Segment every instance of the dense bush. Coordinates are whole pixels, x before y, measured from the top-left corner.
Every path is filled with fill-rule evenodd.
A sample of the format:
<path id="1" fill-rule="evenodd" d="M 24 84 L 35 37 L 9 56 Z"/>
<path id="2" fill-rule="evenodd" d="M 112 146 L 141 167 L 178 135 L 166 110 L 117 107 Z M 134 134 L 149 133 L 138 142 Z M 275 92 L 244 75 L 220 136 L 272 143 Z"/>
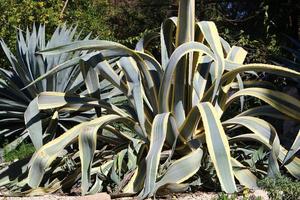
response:
<path id="1" fill-rule="evenodd" d="M 75 0 L 77 1 L 70 0 L 67 5 L 63 13 L 61 13 L 63 9 L 65 1 L 63 0 L 42 0 L 38 1 L 34 0 L 0 0 L 0 10 L 1 14 L 0 23 L 0 38 L 2 38 L 13 52 L 15 51 L 16 37 L 16 30 L 19 28 L 25 32 L 27 27 L 31 27 L 32 23 L 41 24 L 45 24 L 47 29 L 46 33 L 51 33 L 55 30 L 57 26 L 66 23 L 70 25 L 78 25 L 83 32 L 82 35 L 86 35 L 91 32 L 93 37 L 98 36 L 102 39 L 112 39 L 113 37 L 112 31 L 106 21 L 109 15 L 109 9 L 108 11 L 107 1 L 103 0 L 92 1 Z M 0 53 L 0 63 L 2 68 L 9 68 L 9 63 L 5 60 L 5 56 L 1 50 Z M 47 37 L 52 36 L 48 34 Z"/>
<path id="2" fill-rule="evenodd" d="M 35 149 L 33 145 L 32 144 L 22 143 L 17 148 L 13 150 L 9 149 L 4 149 L 4 161 L 7 162 L 12 162 L 12 161 L 26 158 L 32 155 L 35 151 Z"/>
<path id="3" fill-rule="evenodd" d="M 101 39 L 111 40 L 115 38 L 115 34 L 112 28 L 108 22 L 110 16 L 112 11 L 109 5 L 107 0 L 95 0 L 91 1 L 81 0 L 71 0 L 67 6 L 62 19 L 65 22 L 69 24 L 77 24 L 80 29 L 81 29 L 83 34 L 86 35 L 91 32 L 92 37 L 97 37 Z"/>
<path id="4" fill-rule="evenodd" d="M 65 10 L 61 16 L 61 12 L 66 1 L 62 0 L 10 0 L 12 1 L 1 0 L 0 9 L 2 16 L 0 20 L 0 38 L 4 38 L 10 48 L 14 47 L 16 37 L 13 31 L 19 26 L 23 30 L 34 22 L 47 24 L 48 31 L 52 32 L 57 25 L 66 22 L 70 25 L 76 23 L 86 33 L 90 32 L 102 39 L 108 39 L 121 42 L 132 47 L 141 35 L 141 33 L 153 30 L 159 28 L 161 21 L 168 16 L 172 16 L 176 11 L 176 4 L 171 0 L 166 1 L 136 0 L 115 1 L 97 0 L 90 1 L 78 0 L 69 0 Z M 295 33 L 290 29 L 297 29 L 293 18 L 290 14 L 297 12 L 297 7 L 292 3 L 285 4 L 285 1 L 280 0 L 264 1 L 257 1 L 248 2 L 227 0 L 219 4 L 204 0 L 196 0 L 197 10 L 196 16 L 200 19 L 215 21 L 220 31 L 221 36 L 223 37 L 233 45 L 241 46 L 249 52 L 246 62 L 261 62 L 266 63 L 269 56 L 283 53 L 278 50 L 278 46 L 281 32 L 288 33 L 295 36 Z M 289 19 L 293 20 L 292 28 L 290 26 Z M 0 54 L 1 62 L 3 63 L 3 54 Z M 8 67 L 7 61 L 4 66 Z"/>
<path id="5" fill-rule="evenodd" d="M 47 28 L 53 31 L 56 26 L 62 22 L 60 18 L 59 19 L 60 11 L 63 6 L 63 1 L 61 0 L 40 1 L 24 0 L 19 1 L 17 0 L 10 1 L 4 0 L 0 0 L 0 12 L 2 13 L 0 21 L 0 38 L 6 41 L 7 45 L 11 48 L 15 48 L 16 40 L 16 31 L 19 27 L 22 30 L 26 30 L 27 26 L 32 24 L 34 22 L 38 23 L 47 24 Z M 2 50 L 0 54 L 2 69 L 3 67 L 8 68 L 10 63 L 6 62 L 4 54 Z"/>
<path id="6" fill-rule="evenodd" d="M 139 39 L 141 35 L 139 34 L 146 32 L 159 30 L 161 23 L 167 16 L 173 1 L 167 0 L 168 1 L 148 0 L 144 0 L 134 1 L 126 0 L 124 1 L 117 1 L 116 4 L 111 4 L 112 8 L 111 16 L 109 16 L 108 21 L 114 33 L 115 38 L 122 43 L 133 47 Z"/>
<path id="7" fill-rule="evenodd" d="M 259 186 L 266 190 L 268 193 L 269 197 L 273 200 L 298 200 L 300 196 L 300 182 L 296 180 L 296 181 L 284 176 L 278 176 L 274 178 L 266 178 L 258 182 Z"/>

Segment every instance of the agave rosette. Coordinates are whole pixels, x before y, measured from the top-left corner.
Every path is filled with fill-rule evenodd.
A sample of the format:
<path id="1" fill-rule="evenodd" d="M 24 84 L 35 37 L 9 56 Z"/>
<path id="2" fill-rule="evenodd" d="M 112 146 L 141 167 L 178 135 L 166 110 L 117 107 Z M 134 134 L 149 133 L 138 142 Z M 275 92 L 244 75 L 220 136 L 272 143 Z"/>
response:
<path id="1" fill-rule="evenodd" d="M 26 111 L 31 101 L 37 97 L 41 92 L 50 91 L 62 92 L 72 94 L 80 94 L 84 89 L 83 79 L 78 66 L 78 62 L 80 58 L 86 55 L 87 51 L 79 51 L 72 53 L 67 53 L 55 56 L 47 56 L 37 55 L 36 51 L 47 48 L 49 48 L 79 40 L 80 34 L 76 34 L 76 27 L 67 28 L 66 25 L 59 26 L 51 36 L 50 40 L 46 40 L 45 26 L 41 25 L 37 28 L 34 24 L 31 32 L 28 28 L 24 33 L 21 29 L 17 35 L 16 54 L 14 55 L 2 40 L 1 45 L 11 65 L 10 70 L 0 69 L 0 121 L 1 127 L 0 134 L 11 144 L 6 147 L 13 148 L 29 135 L 24 122 L 24 113 L 27 120 Z M 76 119 L 81 117 L 82 121 L 89 119 L 92 115 L 88 114 L 79 116 L 71 116 L 70 113 L 60 113 L 60 116 L 56 116 L 55 111 L 42 114 L 38 117 L 43 119 L 44 125 L 47 125 L 52 118 L 58 120 L 58 129 L 64 131 L 77 123 Z M 73 68 L 68 68 L 61 72 L 56 73 L 26 88 L 25 87 L 48 72 L 51 72 L 57 66 L 64 67 L 68 66 Z M 42 124 L 38 128 L 42 133 Z M 89 39 L 88 35 L 85 39 Z M 34 143 L 36 147 L 39 145 Z"/>
<path id="2" fill-rule="evenodd" d="M 75 97 L 69 98 L 69 94 L 57 93 L 40 93 L 39 98 L 47 97 L 48 101 L 42 105 L 37 102 L 38 107 L 48 109 L 98 109 L 98 117 L 88 122 L 84 122 L 70 129 L 57 138 L 40 147 L 30 161 L 28 174 L 23 183 L 31 186 L 30 194 L 36 194 L 41 191 L 54 191 L 64 186 L 70 187 L 81 179 L 82 194 L 96 193 L 103 189 L 103 183 L 108 180 L 115 185 L 116 192 L 138 194 L 142 198 L 153 196 L 160 188 L 171 189 L 184 188 L 183 182 L 197 175 L 201 166 L 208 160 L 212 163 L 222 190 L 229 193 L 237 191 L 236 183 L 251 188 L 257 187 L 256 182 L 259 174 L 274 176 L 284 168 L 294 177 L 300 178 L 300 161 L 294 154 L 299 148 L 299 133 L 290 151 L 282 147 L 275 129 L 263 116 L 282 118 L 287 117 L 296 121 L 300 121 L 300 101 L 281 92 L 269 89 L 265 82 L 250 81 L 242 82 L 242 74 L 247 73 L 265 72 L 299 79 L 300 73 L 283 67 L 265 64 L 243 64 L 246 53 L 242 48 L 230 45 L 220 37 L 214 23 L 207 21 L 196 22 L 194 12 L 194 0 L 180 1 L 178 17 L 167 19 L 162 25 L 160 34 L 151 34 L 141 39 L 134 50 L 114 42 L 97 40 L 80 41 L 41 51 L 41 55 L 55 55 L 77 51 L 96 51 L 86 59 L 81 59 L 81 69 L 88 92 L 88 96 Z M 247 143 L 251 146 L 253 141 L 268 150 L 267 168 L 253 168 L 233 153 L 231 147 Z M 72 152 L 73 159 L 77 167 L 69 177 L 62 173 L 65 169 L 57 166 L 57 159 L 62 160 L 61 152 L 69 146 L 75 144 L 79 145 L 78 152 Z M 250 96 L 261 100 L 266 105 L 248 109 L 228 119 L 228 110 L 240 100 L 245 101 L 244 96 Z M 126 105 L 111 101 L 105 101 L 99 96 L 100 80 L 106 80 L 114 87 L 108 94 L 115 92 L 128 99 Z M 161 57 L 159 62 L 146 48 L 148 44 L 159 36 L 161 41 Z M 126 128 L 120 129 L 115 125 L 121 123 Z M 50 170 L 57 172 L 48 177 Z M 30 118 L 34 118 L 35 113 L 30 113 Z M 61 70 L 58 66 L 57 71 Z"/>

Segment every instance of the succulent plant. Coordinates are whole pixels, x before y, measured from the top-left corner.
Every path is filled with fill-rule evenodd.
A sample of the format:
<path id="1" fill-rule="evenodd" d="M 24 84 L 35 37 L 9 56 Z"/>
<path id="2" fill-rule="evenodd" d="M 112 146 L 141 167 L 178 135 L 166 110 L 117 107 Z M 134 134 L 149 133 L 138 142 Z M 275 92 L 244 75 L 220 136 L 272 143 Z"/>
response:
<path id="1" fill-rule="evenodd" d="M 222 190 L 228 193 L 237 191 L 237 183 L 250 188 L 257 188 L 257 179 L 261 176 L 277 176 L 283 167 L 294 177 L 299 178 L 300 161 L 294 154 L 299 148 L 299 132 L 293 146 L 289 151 L 282 147 L 275 128 L 262 116 L 281 118 L 287 117 L 300 122 L 300 101 L 279 91 L 268 89 L 268 84 L 262 81 L 242 81 L 243 73 L 264 72 L 295 78 L 300 76 L 299 72 L 279 66 L 264 64 L 243 64 L 246 53 L 242 48 L 230 45 L 220 37 L 214 23 L 209 21 L 196 21 L 194 13 L 196 3 L 192 0 L 180 0 L 178 16 L 166 20 L 162 25 L 160 33 L 150 34 L 141 39 L 133 50 L 114 42 L 99 40 L 79 41 L 40 51 L 41 55 L 50 56 L 79 51 L 93 51 L 89 56 L 80 60 L 81 70 L 88 93 L 84 96 L 71 96 L 67 93 L 41 93 L 34 104 L 41 110 L 71 110 L 100 108 L 97 117 L 87 122 L 82 122 L 40 147 L 26 166 L 25 176 L 20 177 L 16 184 L 8 184 L 15 193 L 29 185 L 31 189 L 21 194 L 36 195 L 73 187 L 80 181 L 83 195 L 95 193 L 109 188 L 114 193 L 128 193 L 137 195 L 141 198 L 151 197 L 161 190 L 184 190 L 192 181 L 201 177 L 201 168 L 212 166 Z M 113 86 L 107 91 L 109 95 L 117 93 L 122 97 L 127 99 L 127 105 L 112 101 L 105 101 L 99 93 L 100 87 L 99 80 L 105 80 Z M 264 105 L 242 111 L 234 108 L 240 105 L 235 103 L 245 96 L 260 99 Z M 161 58 L 155 58 L 147 49 L 147 45 L 159 37 L 161 42 Z M 267 160 L 257 158 L 253 165 L 245 159 L 254 155 L 261 145 L 266 152 Z M 51 71 L 32 83 L 33 84 L 55 73 Z M 28 113 L 29 119 L 34 119 L 38 112 Z M 238 113 L 228 114 L 231 110 L 238 110 Z M 58 66 L 54 71 L 60 71 L 62 67 Z M 68 151 L 69 146 L 76 147 Z"/>
<path id="2" fill-rule="evenodd" d="M 80 34 L 76 34 L 76 27 L 72 27 L 68 28 L 64 25 L 57 28 L 49 40 L 46 39 L 45 26 L 41 25 L 37 28 L 34 24 L 31 32 L 28 28 L 24 33 L 21 29 L 17 36 L 16 52 L 15 56 L 8 48 L 4 41 L 1 41 L 1 45 L 11 65 L 11 69 L 6 70 L 0 68 L 0 133 L 2 137 L 10 143 L 9 147 L 13 148 L 29 135 L 28 130 L 25 125 L 24 116 L 26 110 L 31 101 L 35 98 L 42 92 L 50 91 L 65 92 L 77 94 L 81 92 L 80 89 L 83 85 L 83 80 L 78 63 L 79 57 L 83 56 L 88 52 L 82 51 L 62 54 L 57 56 L 45 56 L 34 54 L 39 50 L 69 43 L 79 39 Z M 26 88 L 24 87 L 44 74 L 52 70 L 57 66 L 71 66 L 73 67 L 48 77 L 41 81 L 34 84 Z M 75 120 L 71 118 L 69 112 L 67 116 L 60 115 L 59 122 L 60 129 L 65 130 L 69 123 L 74 124 Z M 48 124 L 54 112 L 42 113 L 41 116 Z M 90 114 L 86 116 L 90 119 Z M 88 39 L 89 37 L 84 38 Z"/>

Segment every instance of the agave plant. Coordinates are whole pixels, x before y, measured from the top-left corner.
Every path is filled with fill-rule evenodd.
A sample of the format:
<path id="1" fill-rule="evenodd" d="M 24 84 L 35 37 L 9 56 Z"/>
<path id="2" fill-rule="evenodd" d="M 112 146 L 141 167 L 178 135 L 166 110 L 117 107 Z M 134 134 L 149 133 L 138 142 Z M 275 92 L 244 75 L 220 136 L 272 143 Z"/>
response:
<path id="1" fill-rule="evenodd" d="M 49 40 L 46 40 L 45 30 L 45 26 L 41 25 L 37 29 L 34 24 L 31 33 L 28 28 L 24 33 L 20 30 L 17 36 L 16 55 L 11 52 L 2 40 L 1 45 L 12 67 L 10 70 L 0 69 L 0 75 L 1 79 L 0 86 L 0 135 L 10 142 L 14 141 L 9 147 L 15 146 L 21 141 L 29 135 L 24 122 L 24 114 L 30 102 L 42 92 L 48 91 L 52 91 L 74 93 L 78 93 L 83 84 L 83 80 L 79 68 L 77 64 L 79 57 L 86 55 L 86 51 L 80 51 L 73 53 L 67 53 L 56 56 L 46 56 L 36 55 L 35 52 L 42 49 L 49 48 L 59 45 L 66 44 L 79 39 L 80 33 L 76 35 L 76 27 L 72 27 L 68 28 L 64 25 L 57 28 Z M 72 68 L 67 69 L 30 86 L 23 90 L 24 87 L 39 77 L 48 72 L 58 65 L 62 67 L 65 66 L 72 66 Z M 61 120 L 58 126 L 65 130 L 69 123 L 73 121 L 72 125 L 74 125 L 75 119 L 71 119 L 70 114 L 64 116 L 62 115 Z M 44 113 L 40 116 L 45 120 L 46 125 L 52 117 L 48 113 Z M 42 127 L 38 127 L 41 131 Z"/>
<path id="2" fill-rule="evenodd" d="M 257 187 L 256 180 L 262 176 L 274 176 L 286 170 L 296 178 L 300 177 L 300 160 L 295 155 L 299 147 L 299 133 L 293 145 L 289 151 L 282 147 L 275 128 L 263 118 L 264 116 L 280 118 L 286 117 L 300 122 L 300 101 L 283 93 L 269 89 L 269 84 L 262 81 L 242 81 L 243 73 L 264 72 L 290 77 L 298 78 L 300 73 L 283 67 L 265 64 L 243 64 L 246 53 L 242 48 L 230 45 L 220 37 L 214 23 L 209 21 L 195 21 L 195 2 L 191 0 L 180 0 L 178 16 L 166 20 L 162 25 L 160 34 L 150 34 L 141 39 L 133 50 L 114 42 L 98 40 L 76 42 L 40 51 L 42 55 L 48 56 L 77 51 L 95 51 L 84 59 L 80 60 L 81 70 L 88 93 L 86 96 L 73 96 L 66 93 L 41 93 L 35 102 L 40 112 L 53 109 L 59 110 L 76 110 L 98 108 L 98 117 L 88 122 L 80 123 L 46 144 L 40 147 L 23 170 L 25 175 L 18 177 L 18 181 L 8 184 L 12 177 L 3 176 L 10 170 L 3 170 L 0 184 L 9 186 L 14 193 L 29 186 L 31 189 L 21 193 L 28 195 L 37 195 L 62 189 L 67 191 L 80 181 L 83 196 L 105 190 L 115 193 L 129 193 L 143 198 L 150 197 L 164 190 L 184 190 L 193 181 L 200 178 L 202 182 L 205 178 L 201 172 L 205 168 L 212 166 L 222 190 L 228 193 L 237 192 L 237 183 L 252 189 Z M 104 101 L 104 97 L 98 94 L 101 80 L 105 80 L 113 85 L 108 94 L 121 93 L 127 100 L 126 104 Z M 235 109 L 239 100 L 245 96 L 262 100 L 265 105 L 245 110 Z M 266 150 L 267 160 L 251 165 L 244 159 L 251 157 L 261 146 Z M 161 58 L 156 59 L 147 49 L 148 44 L 159 36 L 161 43 Z M 61 70 L 59 65 L 55 70 L 36 80 L 33 84 Z M 28 112 L 28 119 L 34 119 L 38 112 Z M 77 145 L 71 152 L 67 147 Z"/>

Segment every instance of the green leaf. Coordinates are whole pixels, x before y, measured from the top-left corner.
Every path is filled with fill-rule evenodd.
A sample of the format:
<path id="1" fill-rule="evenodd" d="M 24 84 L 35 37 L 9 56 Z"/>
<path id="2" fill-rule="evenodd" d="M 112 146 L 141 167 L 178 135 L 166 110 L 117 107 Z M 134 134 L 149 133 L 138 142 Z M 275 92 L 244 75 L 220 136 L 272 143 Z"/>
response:
<path id="1" fill-rule="evenodd" d="M 210 58 L 214 59 L 214 54 L 210 51 L 208 47 L 200 43 L 196 42 L 189 42 L 182 45 L 175 50 L 171 57 L 163 77 L 161 86 L 159 92 L 159 102 L 160 110 L 159 108 L 160 113 L 165 112 L 169 112 L 170 110 L 170 103 L 169 98 L 171 91 L 170 92 L 172 81 L 173 75 L 175 71 L 176 67 L 178 67 L 178 63 L 182 57 L 186 54 L 190 52 L 202 52 L 209 56 Z M 181 126 L 180 122 L 178 125 Z M 175 106 L 177 105 L 172 105 Z"/>
<path id="2" fill-rule="evenodd" d="M 149 44 L 149 43 L 153 42 L 151 41 L 159 37 L 160 36 L 159 33 L 153 32 L 151 33 L 149 33 L 144 36 L 140 39 L 136 45 L 135 50 L 138 51 L 145 52 L 146 49 Z"/>
<path id="3" fill-rule="evenodd" d="M 103 164 L 99 167 L 95 167 L 91 169 L 91 175 L 96 174 L 96 181 L 93 186 L 90 190 L 88 194 L 95 194 L 102 191 L 103 185 L 103 180 L 100 179 L 98 175 L 107 176 L 112 167 L 113 163 L 113 160 L 110 160 Z"/>
<path id="4" fill-rule="evenodd" d="M 244 96 L 252 96 L 260 99 L 264 101 L 270 105 L 271 106 L 283 113 L 297 120 L 300 120 L 300 101 L 295 98 L 288 95 L 284 93 L 267 89 L 261 88 L 248 88 L 239 91 L 233 94 L 227 101 L 225 107 L 225 111 L 227 107 L 228 108 L 232 101 L 233 102 L 237 97 Z"/>
<path id="5" fill-rule="evenodd" d="M 162 149 L 166 139 L 168 123 L 170 115 L 170 113 L 165 113 L 161 114 L 158 114 L 154 119 L 151 132 L 150 146 L 146 159 L 146 172 L 145 177 L 144 188 L 140 195 L 143 199 L 144 198 L 148 196 L 152 196 L 153 192 L 154 192 L 157 173 L 159 163 Z"/>
<path id="6" fill-rule="evenodd" d="M 284 164 L 288 161 L 299 151 L 300 147 L 300 130 L 299 130 L 297 135 L 291 147 L 283 161 L 283 165 Z"/>
<path id="7" fill-rule="evenodd" d="M 248 188 L 252 189 L 256 189 L 258 188 L 257 183 L 257 178 L 253 173 L 237 160 L 233 158 L 231 158 L 231 162 L 233 167 L 234 172 L 234 176 L 237 178 L 241 185 L 245 186 Z"/>
<path id="8" fill-rule="evenodd" d="M 216 170 L 218 178 L 221 184 L 222 190 L 228 193 L 233 193 L 237 190 L 236 188 L 231 161 L 230 150 L 228 140 L 225 134 L 224 130 L 222 126 L 217 112 L 211 103 L 205 102 L 207 103 L 201 103 L 198 105 L 201 115 L 205 132 L 206 141 L 209 154 Z"/>
<path id="9" fill-rule="evenodd" d="M 173 35 L 175 33 L 173 33 L 176 28 L 177 24 L 177 17 L 171 17 L 164 21 L 161 27 L 160 36 L 161 34 L 161 58 L 162 68 L 164 71 L 166 67 L 168 62 L 169 62 L 169 59 L 175 48 L 174 46 Z"/>
<path id="10" fill-rule="evenodd" d="M 261 119 L 253 117 L 245 116 L 241 116 L 243 117 L 236 117 L 231 119 L 224 122 L 223 121 L 223 125 L 227 125 L 236 124 L 241 125 L 249 129 L 250 130 L 262 140 L 265 140 L 265 144 L 266 143 L 272 146 L 271 151 L 269 158 L 269 172 L 271 176 L 275 176 L 279 174 L 279 166 L 277 161 L 280 151 L 280 143 L 279 138 L 275 129 L 272 125 L 265 121 Z"/>
<path id="11" fill-rule="evenodd" d="M 43 138 L 42 134 L 43 134 L 42 124 L 40 116 L 40 114 L 38 106 L 38 98 L 35 98 L 29 105 L 24 114 L 24 120 L 32 142 L 37 150 L 41 148 L 43 145 Z"/>
<path id="12" fill-rule="evenodd" d="M 155 188 L 154 191 L 156 191 L 161 187 L 167 184 L 177 183 L 181 183 L 183 182 L 194 175 L 199 169 L 201 165 L 201 160 L 203 155 L 203 151 L 199 148 L 197 150 L 193 151 L 187 155 L 177 160 L 168 167 L 167 170 L 160 180 L 155 184 Z"/>
<path id="13" fill-rule="evenodd" d="M 213 67 L 210 68 L 211 74 L 212 82 L 215 82 L 215 86 L 213 94 L 213 99 L 216 94 L 217 94 L 219 87 L 220 81 L 225 68 L 225 64 L 223 51 L 219 35 L 216 27 L 214 23 L 209 21 L 202 21 L 197 23 L 197 24 L 200 28 L 203 34 L 205 39 L 214 53 L 216 59 L 214 60 Z"/>
<path id="14" fill-rule="evenodd" d="M 205 135 L 208 151 L 217 173 L 217 175 L 221 184 L 222 190 L 228 193 L 233 193 L 237 191 L 235 183 L 232 169 L 230 152 L 228 140 L 226 136 L 217 112 L 214 107 L 210 103 L 206 102 L 207 103 L 201 103 L 198 105 L 201 115 L 205 132 Z"/>
<path id="15" fill-rule="evenodd" d="M 96 126 L 96 129 L 99 129 L 108 123 L 113 123 L 111 122 L 126 120 L 118 115 L 106 115 L 95 119 L 89 122 L 82 123 L 72 128 L 57 138 L 46 144 L 39 149 L 33 157 L 32 157 L 28 176 L 29 180 L 28 185 L 33 188 L 37 188 L 42 180 L 44 174 L 46 169 L 53 161 L 58 155 L 58 153 L 62 151 L 67 145 L 71 143 L 77 138 L 79 134 L 85 131 L 85 127 L 90 127 Z"/>
<path id="16" fill-rule="evenodd" d="M 192 68 L 193 64 L 192 59 L 193 61 L 193 55 L 191 51 L 186 55 L 182 56 L 176 65 L 174 80 L 174 93 L 177 95 L 173 95 L 172 104 L 172 111 L 173 111 L 178 124 L 178 126 L 182 124 L 185 118 L 185 113 L 189 107 L 190 101 L 185 97 L 189 94 L 189 89 L 192 85 L 192 81 L 190 75 L 193 70 Z M 178 47 L 185 43 L 194 41 L 195 33 L 195 0 L 187 0 L 185 1 L 179 1 L 179 5 L 177 25 L 176 34 L 176 42 L 175 46 Z"/>
<path id="17" fill-rule="evenodd" d="M 84 129 L 80 132 L 78 140 L 79 142 L 79 149 L 81 164 L 81 175 L 82 173 L 81 185 L 82 195 L 84 195 L 87 193 L 91 183 L 91 170 L 94 154 L 96 149 L 97 139 L 97 135 L 98 127 L 96 126 L 92 127 L 89 126 L 81 128 Z"/>

